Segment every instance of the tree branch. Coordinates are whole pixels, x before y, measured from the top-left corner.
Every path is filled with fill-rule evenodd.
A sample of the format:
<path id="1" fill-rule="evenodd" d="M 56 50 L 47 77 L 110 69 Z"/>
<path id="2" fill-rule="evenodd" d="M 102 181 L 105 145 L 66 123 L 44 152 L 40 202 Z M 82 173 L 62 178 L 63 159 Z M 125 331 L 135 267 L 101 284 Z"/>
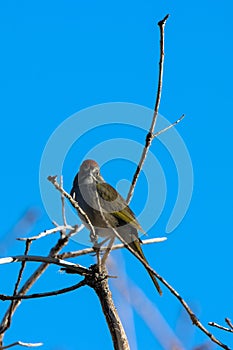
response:
<path id="1" fill-rule="evenodd" d="M 61 254 L 60 253 L 57 257 L 61 259 L 72 258 L 84 255 L 90 254 L 95 252 L 95 250 L 92 246 L 91 248 L 84 248 L 86 249 L 70 252 L 65 252 Z M 158 238 L 160 237 L 156 238 L 154 238 L 150 239 L 142 240 L 142 244 L 145 245 L 149 244 L 162 242 L 168 239 L 165 237 Z M 125 245 L 121 243 L 120 243 L 112 246 L 111 250 L 115 250 L 125 248 Z M 100 247 L 100 251 L 104 251 L 108 248 L 106 247 Z"/>
<path id="2" fill-rule="evenodd" d="M 94 226 L 92 224 L 88 216 L 82 209 L 79 205 L 78 202 L 75 201 L 70 194 L 68 194 L 56 180 L 57 176 L 48 176 L 48 181 L 50 181 L 59 192 L 70 201 L 71 205 L 84 217 L 90 228 L 92 240 L 94 240 L 96 243 L 98 238 L 95 232 Z"/>
<path id="3" fill-rule="evenodd" d="M 183 114 L 180 118 L 173 123 L 168 126 L 165 128 L 159 131 L 154 134 L 153 133 L 153 137 L 152 135 L 153 139 L 156 138 L 163 133 L 167 131 L 176 125 L 184 119 L 185 115 Z"/>
<path id="4" fill-rule="evenodd" d="M 108 277 L 107 273 L 106 266 L 101 266 L 101 272 L 100 270 L 100 266 L 94 264 L 91 268 L 94 276 L 87 276 L 86 281 L 89 286 L 94 289 L 98 297 L 110 331 L 114 347 L 115 350 L 130 350 L 127 338 L 116 308 L 113 302 L 112 295 L 108 283 Z"/>
<path id="5" fill-rule="evenodd" d="M 24 241 L 28 240 L 32 241 L 35 240 L 48 236 L 48 235 L 56 233 L 61 231 L 64 230 L 68 229 L 69 230 L 73 230 L 74 228 L 73 226 L 69 225 L 59 225 L 52 229 L 46 230 L 45 230 L 37 235 L 30 237 L 27 238 L 23 237 L 17 238 L 17 240 Z"/>
<path id="6" fill-rule="evenodd" d="M 152 142 L 153 138 L 154 129 L 156 124 L 159 108 L 161 98 L 162 90 L 163 77 L 164 55 L 164 30 L 166 22 L 169 16 L 170 15 L 166 15 L 163 20 L 159 21 L 158 24 L 160 31 L 160 50 L 159 71 L 159 75 L 158 82 L 156 99 L 152 121 L 149 132 L 148 133 L 146 137 L 146 141 L 140 160 L 134 175 L 133 178 L 129 191 L 126 201 L 128 203 L 129 203 L 132 197 L 138 178 L 144 163 L 148 152 Z"/>
<path id="7" fill-rule="evenodd" d="M 226 327 L 225 327 L 214 322 L 209 322 L 208 324 L 213 327 L 215 327 L 225 331 L 233 333 L 233 329 L 231 324 L 230 328 Z M 230 325 L 227 320 L 229 319 L 225 319 L 225 320 L 228 324 L 229 325 Z"/>
<path id="8" fill-rule="evenodd" d="M 82 281 L 81 281 L 78 283 L 69 287 L 49 292 L 40 293 L 36 293 L 28 295 L 22 295 L 18 294 L 14 296 L 10 296 L 2 294 L 0 294 L 0 300 L 4 301 L 11 300 L 15 300 L 32 299 L 46 297 L 54 296 L 66 293 L 72 291 L 76 290 L 81 287 L 86 285 L 85 279 Z"/>
<path id="9" fill-rule="evenodd" d="M 20 288 L 19 294 L 22 295 L 26 294 L 27 292 L 32 286 L 40 277 L 42 275 L 49 265 L 49 263 L 42 263 L 36 270 L 29 278 L 25 283 L 21 289 Z M 7 324 L 8 317 L 10 312 L 14 313 L 19 305 L 21 304 L 21 300 L 16 300 L 12 309 L 12 311 L 9 307 L 5 314 L 0 325 L 0 344 L 2 347 L 2 343 L 5 331 L 8 329 Z M 51 249 L 48 256 L 51 257 L 55 257 L 58 253 L 68 242 L 68 237 L 64 237 L 59 239 L 55 246 L 51 248 Z"/>
<path id="10" fill-rule="evenodd" d="M 40 262 L 48 264 L 53 264 L 67 268 L 75 273 L 82 275 L 86 275 L 89 274 L 89 270 L 86 268 L 80 265 L 65 261 L 58 258 L 54 258 L 50 256 L 46 257 L 40 256 L 20 255 L 19 256 L 0 258 L 0 265 L 3 264 L 17 262 L 28 262 L 26 261 L 33 262 Z"/>

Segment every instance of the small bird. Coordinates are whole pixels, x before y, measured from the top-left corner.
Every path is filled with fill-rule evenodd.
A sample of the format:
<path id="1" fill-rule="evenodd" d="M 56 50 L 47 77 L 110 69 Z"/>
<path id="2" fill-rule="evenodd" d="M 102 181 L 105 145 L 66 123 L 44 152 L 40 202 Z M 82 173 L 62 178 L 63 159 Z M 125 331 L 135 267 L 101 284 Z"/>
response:
<path id="1" fill-rule="evenodd" d="M 100 168 L 96 161 L 87 159 L 81 165 L 79 171 L 76 175 L 73 182 L 73 186 L 70 194 L 75 200 L 87 215 L 90 221 L 93 226 L 98 237 L 114 237 L 113 227 L 124 241 L 146 262 L 147 262 L 141 247 L 141 241 L 138 235 L 138 231 L 144 232 L 143 231 L 134 214 L 123 198 L 110 184 L 106 183 L 100 173 Z M 148 272 L 154 284 L 160 295 L 162 294 L 160 287 L 153 273 L 147 269 Z M 79 213 L 79 215 L 85 226 L 90 229 L 90 228 L 84 216 Z"/>

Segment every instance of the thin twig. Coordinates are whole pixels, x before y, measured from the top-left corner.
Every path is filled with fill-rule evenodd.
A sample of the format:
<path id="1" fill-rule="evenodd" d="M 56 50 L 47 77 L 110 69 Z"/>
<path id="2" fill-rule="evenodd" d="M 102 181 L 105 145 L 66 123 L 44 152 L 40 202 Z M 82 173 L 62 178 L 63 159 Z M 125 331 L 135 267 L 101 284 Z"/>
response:
<path id="1" fill-rule="evenodd" d="M 65 212 L 65 198 L 63 193 L 61 193 L 61 198 L 62 210 L 62 214 L 63 222 L 64 226 L 67 226 L 67 222 Z M 63 189 L 63 176 L 61 176 L 60 179 L 60 184 Z"/>
<path id="2" fill-rule="evenodd" d="M 27 292 L 40 277 L 45 271 L 49 265 L 49 263 L 42 263 L 28 279 L 24 284 L 20 290 L 19 293 L 20 295 L 24 294 L 28 293 Z M 51 257 L 55 257 L 59 252 L 68 242 L 68 237 L 63 237 L 65 238 L 60 238 L 55 245 L 51 248 L 48 256 Z M 1 322 L 0 327 L 0 343 L 2 346 L 2 341 L 5 331 L 8 329 L 7 324 L 8 317 L 10 310 L 11 312 L 10 308 L 8 308 Z M 21 300 L 17 300 L 19 301 L 15 301 L 12 313 L 14 313 L 19 305 L 21 304 Z"/>
<path id="3" fill-rule="evenodd" d="M 138 178 L 146 158 L 148 152 L 152 142 L 153 138 L 154 129 L 156 124 L 159 108 L 161 98 L 163 78 L 164 53 L 164 30 L 166 22 L 169 16 L 170 15 L 166 15 L 163 20 L 159 21 L 158 25 L 160 29 L 160 51 L 159 70 L 159 74 L 156 99 L 153 117 L 149 132 L 148 133 L 146 137 L 146 142 L 139 162 L 132 181 L 126 201 L 128 203 L 129 203 L 133 194 Z"/>
<path id="4" fill-rule="evenodd" d="M 14 300 L 31 299 L 47 297 L 54 296 L 66 293 L 72 291 L 76 290 L 81 287 L 86 285 L 85 279 L 78 283 L 69 287 L 49 292 L 40 293 L 36 293 L 28 295 L 22 295 L 18 294 L 14 296 L 10 296 L 2 294 L 0 294 L 0 300 L 5 301 L 10 300 Z"/>
<path id="5" fill-rule="evenodd" d="M 15 342 L 6 346 L 0 347 L 0 350 L 4 350 L 15 346 L 30 347 L 38 347 L 43 345 L 43 343 L 39 342 L 41 343 L 27 343 L 20 341 L 16 341 L 18 342 Z"/>
<path id="6" fill-rule="evenodd" d="M 225 331 L 233 333 L 233 329 L 231 328 L 225 327 L 214 322 L 209 322 L 208 324 L 213 327 L 215 327 Z"/>
<path id="7" fill-rule="evenodd" d="M 13 296 L 16 296 L 17 294 L 18 288 L 20 284 L 22 278 L 23 272 L 26 266 L 26 261 L 22 261 L 21 267 L 19 271 L 17 279 L 15 285 L 13 293 Z M 13 313 L 14 305 L 14 301 L 12 301 L 10 305 L 9 310 L 7 324 L 7 328 L 9 328 L 11 324 L 11 321 Z M 24 254 L 26 257 L 29 251 L 30 247 L 30 246 L 32 242 L 33 241 L 27 240 L 25 244 L 25 249 Z"/>
<path id="8" fill-rule="evenodd" d="M 181 117 L 172 124 L 171 124 L 165 128 L 159 131 L 154 134 L 153 135 L 153 139 L 156 138 L 163 133 L 167 131 L 176 125 L 181 121 L 184 119 L 185 115 L 183 114 Z"/>
<path id="9" fill-rule="evenodd" d="M 233 325 L 230 319 L 229 318 L 225 318 L 225 322 L 228 324 L 231 329 L 233 329 Z"/>
<path id="10" fill-rule="evenodd" d="M 95 230 L 88 216 L 82 209 L 72 196 L 65 191 L 59 184 L 56 180 L 57 176 L 48 176 L 48 181 L 50 181 L 58 191 L 64 195 L 70 202 L 73 207 L 84 217 L 90 228 L 90 229 L 92 236 L 96 238 L 96 242 L 97 240 L 97 236 L 95 232 Z"/>
<path id="11" fill-rule="evenodd" d="M 56 225 L 56 227 L 52 229 L 46 230 L 45 230 L 37 235 L 30 237 L 26 238 L 22 237 L 16 239 L 22 241 L 30 240 L 31 241 L 35 240 L 48 236 L 48 235 L 56 233 L 65 229 L 71 230 L 72 228 L 73 230 L 73 226 L 69 225 L 63 226 L 65 225 Z"/>
<path id="12" fill-rule="evenodd" d="M 57 257 L 61 259 L 72 258 L 84 255 L 90 254 L 95 252 L 95 250 L 92 246 L 91 248 L 84 248 L 86 249 L 70 252 L 65 252 L 61 254 L 60 253 Z M 154 238 L 150 239 L 142 240 L 142 244 L 145 245 L 155 243 L 163 242 L 167 240 L 167 238 L 165 237 L 161 237 L 159 238 Z M 113 245 L 113 246 L 111 250 L 115 250 L 125 248 L 125 245 L 121 243 Z M 100 251 L 104 251 L 108 248 L 106 247 L 100 247 Z"/>
<path id="13" fill-rule="evenodd" d="M 105 252 L 102 258 L 101 263 L 103 265 L 105 264 L 107 259 L 109 255 L 111 250 L 113 249 L 113 246 L 115 238 L 114 236 L 112 237 L 111 237 L 107 246 L 105 250 Z"/>
<path id="14" fill-rule="evenodd" d="M 28 262 L 26 261 L 33 262 L 40 262 L 48 264 L 53 264 L 67 268 L 72 271 L 81 275 L 87 275 L 89 272 L 89 270 L 81 265 L 72 263 L 58 258 L 54 258 L 50 256 L 46 257 L 41 256 L 21 255 L 18 256 L 2 258 L 0 258 L 0 265 L 3 264 L 17 262 Z"/>
<path id="15" fill-rule="evenodd" d="M 160 344 L 162 349 L 170 349 L 172 343 L 172 349 L 184 350 L 184 347 L 179 339 L 175 333 L 171 328 L 163 317 L 154 303 L 150 301 L 148 297 L 129 277 L 123 268 L 123 275 L 121 266 L 121 278 L 117 282 L 113 281 L 115 287 L 119 292 L 122 297 L 137 311 L 139 315 L 145 322 L 148 328 L 150 329 L 154 336 Z M 110 264 L 114 266 L 114 271 L 115 269 L 117 273 L 119 269 L 119 265 L 115 259 L 111 256 Z M 163 332 L 160 332 L 162 328 Z"/>
<path id="16" fill-rule="evenodd" d="M 13 295 L 16 295 L 18 290 L 19 285 L 22 278 L 23 272 L 26 266 L 26 262 L 24 261 L 22 261 L 21 267 L 19 272 L 17 280 L 15 286 Z M 27 256 L 32 242 L 31 240 L 27 240 L 26 243 L 24 255 Z"/>

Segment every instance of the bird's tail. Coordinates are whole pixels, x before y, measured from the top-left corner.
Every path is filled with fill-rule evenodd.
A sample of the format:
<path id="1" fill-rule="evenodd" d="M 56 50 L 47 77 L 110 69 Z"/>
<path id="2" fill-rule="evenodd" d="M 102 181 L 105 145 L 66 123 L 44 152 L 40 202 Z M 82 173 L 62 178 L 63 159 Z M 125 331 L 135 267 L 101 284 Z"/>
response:
<path id="1" fill-rule="evenodd" d="M 139 254 L 139 255 L 144 261 L 148 263 L 146 258 L 142 250 L 139 240 L 136 240 L 129 243 L 129 244 L 132 249 Z M 146 268 L 157 290 L 160 295 L 162 295 L 162 291 L 156 278 L 152 272 L 147 268 Z"/>

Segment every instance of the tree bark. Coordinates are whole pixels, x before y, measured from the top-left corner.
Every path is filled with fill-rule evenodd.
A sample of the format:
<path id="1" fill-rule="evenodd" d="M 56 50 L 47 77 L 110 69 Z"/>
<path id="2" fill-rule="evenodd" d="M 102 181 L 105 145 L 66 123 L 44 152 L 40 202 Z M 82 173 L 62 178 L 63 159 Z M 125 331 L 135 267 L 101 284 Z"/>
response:
<path id="1" fill-rule="evenodd" d="M 91 268 L 93 272 L 93 276 L 86 277 L 86 283 L 94 289 L 100 301 L 102 308 L 104 314 L 110 331 L 114 347 L 115 350 L 130 350 L 127 337 L 115 306 L 112 298 L 112 294 L 109 288 L 108 281 L 108 276 L 107 272 L 106 267 L 101 266 L 101 272 L 97 265 L 93 265 Z"/>

